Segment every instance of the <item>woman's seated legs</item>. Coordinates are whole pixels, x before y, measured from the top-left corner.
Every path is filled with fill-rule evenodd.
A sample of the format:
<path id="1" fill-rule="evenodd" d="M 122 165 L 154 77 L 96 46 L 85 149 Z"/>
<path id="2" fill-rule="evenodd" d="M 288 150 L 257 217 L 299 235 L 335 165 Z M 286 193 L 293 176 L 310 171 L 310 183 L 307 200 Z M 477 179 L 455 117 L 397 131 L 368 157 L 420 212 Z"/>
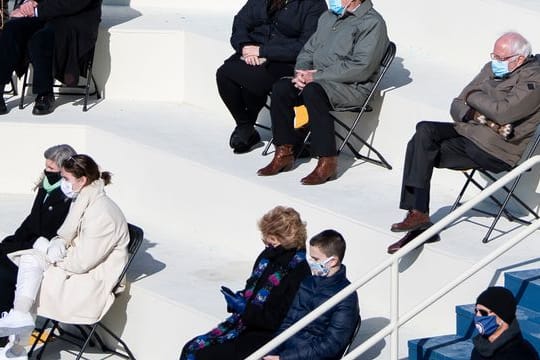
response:
<path id="1" fill-rule="evenodd" d="M 30 312 L 34 304 L 43 278 L 43 274 L 48 265 L 46 261 L 38 255 L 30 254 L 26 254 L 19 257 L 19 266 L 13 308 L 7 315 L 0 319 L 0 337 L 16 334 L 25 334 L 29 331 L 32 331 L 35 325 L 34 318 Z"/>

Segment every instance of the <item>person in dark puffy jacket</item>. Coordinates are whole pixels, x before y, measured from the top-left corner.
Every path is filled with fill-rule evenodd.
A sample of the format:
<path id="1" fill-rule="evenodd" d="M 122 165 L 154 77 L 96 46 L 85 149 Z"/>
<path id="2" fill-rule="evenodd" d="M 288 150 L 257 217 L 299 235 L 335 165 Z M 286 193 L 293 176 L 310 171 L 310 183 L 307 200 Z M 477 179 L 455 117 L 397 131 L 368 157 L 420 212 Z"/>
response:
<path id="1" fill-rule="evenodd" d="M 476 302 L 475 315 L 474 321 L 479 334 L 473 338 L 474 347 L 471 356 L 471 360 L 539 360 L 538 354 L 531 344 L 523 338 L 518 322 L 515 315 L 517 306 L 516 301 L 512 293 L 507 289 L 503 287 L 490 287 L 479 295 Z"/>
<path id="2" fill-rule="evenodd" d="M 327 9 L 325 0 L 249 0 L 234 18 L 231 39 L 231 44 L 235 52 L 217 71 L 216 75 L 219 94 L 236 122 L 236 126 L 228 142 L 235 153 L 245 153 L 260 141 L 260 136 L 254 127 L 258 114 L 265 104 L 273 83 L 284 76 L 292 76 L 296 57 L 309 37 L 316 31 L 318 17 Z"/>
<path id="3" fill-rule="evenodd" d="M 359 312 L 358 297 L 355 292 L 327 312 L 298 332 L 269 355 L 265 356 L 263 360 L 327 360 L 340 359 L 349 343 L 357 325 L 360 321 Z M 350 284 L 346 276 L 346 270 L 342 262 L 345 252 L 346 244 L 341 234 L 334 230 L 326 230 L 311 238 L 309 251 L 311 259 L 309 262 L 313 276 L 309 277 L 303 281 L 287 316 L 280 327 L 279 332 L 282 332 Z"/>

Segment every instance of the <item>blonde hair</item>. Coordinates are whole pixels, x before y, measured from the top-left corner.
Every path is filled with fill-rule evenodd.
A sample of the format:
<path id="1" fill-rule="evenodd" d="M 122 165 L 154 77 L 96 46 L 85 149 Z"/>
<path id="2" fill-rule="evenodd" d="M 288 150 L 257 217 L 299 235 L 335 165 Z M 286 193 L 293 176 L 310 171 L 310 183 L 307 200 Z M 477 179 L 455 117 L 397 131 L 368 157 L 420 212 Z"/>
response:
<path id="1" fill-rule="evenodd" d="M 264 239 L 269 236 L 275 236 L 283 247 L 287 249 L 295 248 L 298 249 L 305 249 L 307 236 L 306 223 L 302 221 L 299 213 L 293 208 L 281 206 L 277 206 L 265 214 L 258 222 L 258 226 Z"/>

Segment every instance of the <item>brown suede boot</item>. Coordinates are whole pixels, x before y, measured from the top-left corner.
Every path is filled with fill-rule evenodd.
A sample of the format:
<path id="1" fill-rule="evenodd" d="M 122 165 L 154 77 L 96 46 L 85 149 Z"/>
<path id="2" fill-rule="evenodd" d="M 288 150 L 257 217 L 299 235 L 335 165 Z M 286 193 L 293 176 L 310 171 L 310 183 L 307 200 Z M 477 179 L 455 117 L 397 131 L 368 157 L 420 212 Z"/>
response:
<path id="1" fill-rule="evenodd" d="M 275 175 L 283 171 L 288 171 L 292 169 L 294 162 L 293 145 L 285 144 L 287 145 L 281 145 L 276 147 L 274 157 L 270 163 L 265 167 L 258 170 L 257 173 L 260 176 L 268 176 Z"/>
<path id="2" fill-rule="evenodd" d="M 313 171 L 307 176 L 302 179 L 301 182 L 304 185 L 315 185 L 322 184 L 329 180 L 334 180 L 337 176 L 337 156 L 333 156 L 331 157 L 320 157 L 318 161 L 317 165 Z"/>

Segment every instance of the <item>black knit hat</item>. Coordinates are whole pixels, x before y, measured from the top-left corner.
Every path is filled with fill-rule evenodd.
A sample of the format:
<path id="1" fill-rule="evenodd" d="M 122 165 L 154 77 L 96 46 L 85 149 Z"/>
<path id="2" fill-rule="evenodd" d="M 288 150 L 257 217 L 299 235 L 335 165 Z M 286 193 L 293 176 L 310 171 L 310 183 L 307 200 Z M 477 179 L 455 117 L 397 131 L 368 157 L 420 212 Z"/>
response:
<path id="1" fill-rule="evenodd" d="M 509 325 L 514 320 L 516 311 L 516 301 L 512 293 L 507 289 L 503 287 L 489 287 L 477 297 L 476 304 L 483 305 L 495 313 L 504 321 Z"/>

